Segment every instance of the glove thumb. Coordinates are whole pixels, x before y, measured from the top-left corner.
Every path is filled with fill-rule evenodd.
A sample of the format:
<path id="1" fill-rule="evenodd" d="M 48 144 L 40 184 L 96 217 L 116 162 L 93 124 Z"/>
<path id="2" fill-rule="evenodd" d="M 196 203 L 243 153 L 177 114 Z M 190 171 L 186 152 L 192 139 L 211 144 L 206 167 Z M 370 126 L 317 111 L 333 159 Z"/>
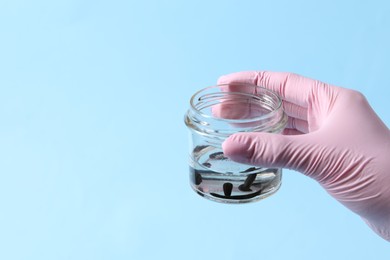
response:
<path id="1" fill-rule="evenodd" d="M 313 153 L 314 147 L 310 145 L 310 134 L 300 135 L 284 135 L 268 133 L 237 133 L 226 139 L 222 145 L 223 151 L 225 155 L 232 160 L 240 163 L 249 164 L 257 166 L 268 167 L 286 168 L 299 171 L 305 173 L 310 167 L 309 163 L 313 164 Z"/>

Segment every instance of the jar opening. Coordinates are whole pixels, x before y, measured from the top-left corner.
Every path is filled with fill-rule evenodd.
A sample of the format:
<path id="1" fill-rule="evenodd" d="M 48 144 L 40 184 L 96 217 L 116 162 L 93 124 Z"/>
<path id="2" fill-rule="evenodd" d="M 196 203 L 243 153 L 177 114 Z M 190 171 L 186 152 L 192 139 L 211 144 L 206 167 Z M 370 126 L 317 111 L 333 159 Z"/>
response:
<path id="1" fill-rule="evenodd" d="M 192 97 L 190 101 L 191 108 L 198 116 L 207 120 L 215 120 L 224 121 L 228 123 L 247 123 L 265 120 L 274 116 L 282 107 L 282 101 L 275 93 L 267 89 L 255 85 L 245 84 L 235 84 L 230 86 L 229 84 L 207 87 L 195 93 Z"/>

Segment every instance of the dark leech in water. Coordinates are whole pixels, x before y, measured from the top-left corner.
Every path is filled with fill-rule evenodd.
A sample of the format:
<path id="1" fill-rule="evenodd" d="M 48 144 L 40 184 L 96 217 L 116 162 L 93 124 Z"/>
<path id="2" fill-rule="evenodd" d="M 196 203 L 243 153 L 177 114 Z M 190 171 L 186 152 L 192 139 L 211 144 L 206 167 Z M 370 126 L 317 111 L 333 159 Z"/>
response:
<path id="1" fill-rule="evenodd" d="M 204 167 L 210 168 L 211 166 L 211 164 L 207 162 L 206 162 L 202 164 Z"/>
<path id="2" fill-rule="evenodd" d="M 241 173 L 246 173 L 251 172 L 258 169 L 257 167 L 251 167 L 245 170 L 240 172 Z"/>
<path id="3" fill-rule="evenodd" d="M 207 145 L 199 145 L 201 146 L 196 146 L 193 151 L 194 153 L 198 153 L 202 150 L 208 147 Z"/>
<path id="4" fill-rule="evenodd" d="M 195 177 L 194 175 L 195 181 L 195 185 L 199 185 L 202 181 L 202 177 L 199 173 L 195 172 Z"/>
<path id="5" fill-rule="evenodd" d="M 224 195 L 227 197 L 230 197 L 232 192 L 233 186 L 233 184 L 228 182 L 226 183 L 224 183 L 223 186 Z"/>
<path id="6" fill-rule="evenodd" d="M 262 192 L 262 190 L 259 190 L 259 191 L 249 194 L 243 195 L 229 196 L 225 196 L 215 193 L 210 193 L 210 195 L 211 195 L 218 198 L 232 200 L 237 200 L 250 199 L 255 197 L 261 194 Z"/>
<path id="7" fill-rule="evenodd" d="M 201 171 L 195 169 L 191 167 L 190 166 L 190 170 L 192 177 L 192 181 L 195 185 L 199 185 L 202 181 Z"/>
<path id="8" fill-rule="evenodd" d="M 213 153 L 209 155 L 209 158 L 215 160 L 224 160 L 228 159 L 224 156 L 223 152 L 215 152 L 217 153 Z"/>
<path id="9" fill-rule="evenodd" d="M 238 189 L 241 191 L 253 191 L 250 188 L 251 184 L 252 185 L 256 178 L 257 174 L 249 174 L 246 179 L 244 183 L 239 186 Z"/>

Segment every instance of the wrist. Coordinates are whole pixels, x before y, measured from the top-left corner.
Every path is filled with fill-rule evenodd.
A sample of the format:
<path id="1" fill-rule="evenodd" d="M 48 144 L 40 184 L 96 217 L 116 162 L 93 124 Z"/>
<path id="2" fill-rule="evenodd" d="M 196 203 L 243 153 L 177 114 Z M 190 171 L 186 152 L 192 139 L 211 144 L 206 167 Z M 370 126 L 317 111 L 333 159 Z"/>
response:
<path id="1" fill-rule="evenodd" d="M 368 220 L 364 218 L 362 218 L 371 229 L 380 236 L 384 239 L 390 242 L 390 218 L 385 221 L 384 221 L 381 223 L 375 223 Z"/>

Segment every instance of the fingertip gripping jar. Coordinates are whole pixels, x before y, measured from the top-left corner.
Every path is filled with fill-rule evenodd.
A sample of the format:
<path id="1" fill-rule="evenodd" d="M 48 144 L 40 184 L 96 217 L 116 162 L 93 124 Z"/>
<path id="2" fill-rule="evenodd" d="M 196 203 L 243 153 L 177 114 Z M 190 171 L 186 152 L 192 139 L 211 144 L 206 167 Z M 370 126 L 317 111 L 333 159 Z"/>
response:
<path id="1" fill-rule="evenodd" d="M 190 131 L 189 171 L 190 179 L 190 184 L 194 191 L 206 198 L 214 201 L 226 203 L 246 203 L 260 200 L 273 194 L 280 188 L 282 176 L 282 168 L 267 168 L 234 162 L 224 155 L 221 145 L 226 138 L 235 133 L 242 132 L 258 132 L 279 133 L 286 127 L 287 117 L 283 111 L 281 98 L 275 93 L 265 88 L 249 84 L 232 84 L 207 87 L 197 92 L 191 97 L 190 106 L 185 115 L 185 123 Z"/>

